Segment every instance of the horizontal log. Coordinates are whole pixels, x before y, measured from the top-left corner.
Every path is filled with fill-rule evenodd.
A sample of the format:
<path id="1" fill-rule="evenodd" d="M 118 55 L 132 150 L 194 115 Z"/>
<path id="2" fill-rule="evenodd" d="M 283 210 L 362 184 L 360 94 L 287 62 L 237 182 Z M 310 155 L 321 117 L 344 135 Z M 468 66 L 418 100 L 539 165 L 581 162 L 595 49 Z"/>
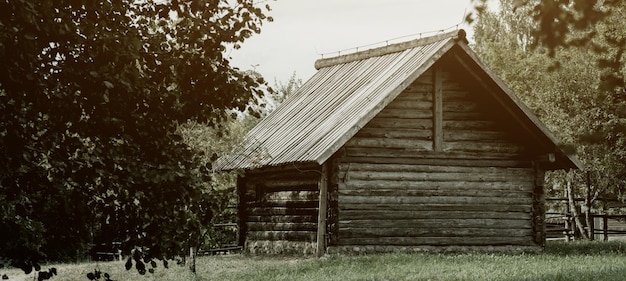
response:
<path id="1" fill-rule="evenodd" d="M 532 229 L 520 229 L 474 228 L 357 228 L 339 227 L 339 239 L 352 238 L 367 238 L 390 237 L 526 237 L 528 238 L 532 236 Z"/>
<path id="2" fill-rule="evenodd" d="M 401 246 L 379 245 L 346 245 L 342 246 L 336 245 L 332 245 L 328 247 L 328 254 L 352 254 L 356 253 L 360 254 L 381 253 L 496 253 L 517 254 L 530 253 L 537 254 L 543 252 L 543 247 L 536 245 L 525 246 L 517 245 L 485 245 L 481 246 L 463 245 L 443 245 L 439 246 L 427 245 Z"/>
<path id="3" fill-rule="evenodd" d="M 425 130 L 432 129 L 433 123 L 432 119 L 413 118 L 409 119 L 389 118 L 382 118 L 378 117 L 371 120 L 364 128 L 395 128 L 418 129 L 423 129 Z"/>
<path id="4" fill-rule="evenodd" d="M 337 245 L 393 245 L 397 246 L 404 245 L 408 246 L 417 245 L 447 246 L 452 245 L 520 245 L 529 246 L 533 245 L 532 238 L 528 237 L 381 237 L 379 238 L 352 238 L 340 239 L 337 241 Z"/>
<path id="5" fill-rule="evenodd" d="M 263 194 L 261 201 L 315 201 L 319 200 L 319 191 L 279 191 L 277 192 L 271 192 Z"/>
<path id="6" fill-rule="evenodd" d="M 265 208 L 274 207 L 300 208 L 306 208 L 304 209 L 312 208 L 316 208 L 318 205 L 318 201 L 302 201 L 282 200 L 280 201 L 277 200 L 273 201 L 256 201 L 246 202 L 246 208 L 254 208 L 261 207 Z"/>
<path id="7" fill-rule="evenodd" d="M 479 103 L 471 101 L 444 101 L 443 106 L 443 110 L 444 114 L 447 112 L 474 112 L 481 111 L 482 109 Z"/>
<path id="8" fill-rule="evenodd" d="M 401 139 L 379 138 L 351 138 L 345 145 L 348 147 L 375 148 L 410 148 L 414 150 L 420 150 L 427 151 L 432 150 L 432 141 L 427 140 L 411 139 Z"/>
<path id="9" fill-rule="evenodd" d="M 251 214 L 247 216 L 247 222 L 261 222 L 284 223 L 301 223 L 306 222 L 317 223 L 317 214 L 309 215 L 275 215 L 271 216 Z"/>
<path id="10" fill-rule="evenodd" d="M 485 120 L 489 118 L 485 116 L 484 112 L 478 111 L 463 112 L 459 111 L 455 112 L 453 111 L 443 112 L 442 117 L 444 121 L 452 121 L 473 120 Z"/>
<path id="11" fill-rule="evenodd" d="M 497 197 L 520 198 L 532 198 L 532 193 L 530 189 L 522 191 L 501 190 L 487 189 L 396 189 L 369 189 L 347 188 L 340 186 L 338 193 L 340 198 L 347 196 L 362 196 L 377 197 L 381 196 L 396 197 L 431 197 L 440 196 L 453 197 L 457 196 L 472 197 Z"/>
<path id="12" fill-rule="evenodd" d="M 426 165 L 441 166 L 450 166 L 454 165 L 462 167 L 487 167 L 524 168 L 532 166 L 532 160 L 517 160 L 495 159 L 482 160 L 476 159 L 440 159 L 404 157 L 355 157 L 347 156 L 341 158 L 341 163 L 345 164 L 356 163 L 388 164 Z"/>
<path id="13" fill-rule="evenodd" d="M 394 189 L 407 190 L 411 189 L 416 190 L 467 190 L 480 189 L 487 193 L 491 190 L 507 192 L 507 191 L 516 192 L 531 192 L 534 186 L 532 180 L 533 179 L 520 179 L 516 181 L 500 182 L 479 182 L 457 181 L 440 181 L 436 182 L 420 181 L 398 181 L 376 180 L 356 180 L 349 178 L 345 178 L 346 182 L 341 184 L 338 186 L 339 190 L 348 189 L 348 190 L 371 189 Z"/>
<path id="14" fill-rule="evenodd" d="M 248 240 L 266 240 L 275 241 L 279 240 L 292 241 L 305 241 L 312 242 L 316 241 L 316 232 L 306 231 L 248 231 L 247 236 Z"/>
<path id="15" fill-rule="evenodd" d="M 432 130 L 412 129 L 388 129 L 384 130 L 377 128 L 371 128 L 367 127 L 360 130 L 354 137 L 357 138 L 390 138 L 409 139 L 428 140 L 432 140 Z"/>
<path id="16" fill-rule="evenodd" d="M 503 152 L 496 153 L 486 152 L 482 153 L 472 152 L 447 151 L 445 152 L 423 151 L 407 149 L 375 148 L 344 147 L 344 149 L 346 156 L 359 157 L 406 157 L 415 158 L 430 159 L 479 160 L 528 160 L 521 155 L 516 153 L 501 153 Z"/>
<path id="17" fill-rule="evenodd" d="M 415 101 L 432 101 L 432 85 L 411 85 L 404 90 L 392 103 L 399 102 L 414 100 Z"/>
<path id="18" fill-rule="evenodd" d="M 283 223 L 261 222 L 246 222 L 247 228 L 250 231 L 317 231 L 317 223 L 308 222 L 292 223 Z"/>
<path id="19" fill-rule="evenodd" d="M 383 118 L 387 118 L 408 119 L 428 119 L 433 117 L 432 110 L 411 110 L 401 109 L 390 107 L 392 108 L 386 108 L 381 111 L 376 117 Z"/>
<path id="20" fill-rule="evenodd" d="M 415 212 L 426 211 L 481 211 L 488 210 L 494 212 L 519 212 L 530 213 L 531 209 L 531 206 L 526 204 L 517 205 L 509 204 L 458 204 L 440 203 L 410 204 L 406 203 L 402 204 L 396 203 L 349 203 L 341 201 L 338 207 L 340 212 L 348 210 L 380 210 L 380 209 L 392 211 L 411 211 Z"/>
<path id="21" fill-rule="evenodd" d="M 347 171 L 354 172 L 358 171 L 379 172 L 399 172 L 418 173 L 422 172 L 429 173 L 466 173 L 475 174 L 479 173 L 484 174 L 502 174 L 522 176 L 530 176 L 534 175 L 534 171 L 530 168 L 510 168 L 488 167 L 478 167 L 458 166 L 454 165 L 454 161 L 449 161 L 451 165 L 441 165 L 437 166 L 429 165 L 390 164 L 360 163 L 339 164 L 339 171 Z"/>
<path id="22" fill-rule="evenodd" d="M 427 219 L 387 220 L 364 219 L 358 220 L 343 220 L 340 216 L 339 223 L 340 228 L 424 228 L 433 228 L 437 229 L 444 228 L 483 228 L 506 229 L 532 229 L 531 220 L 529 219 L 524 220 L 512 219 L 443 219 L 439 218 Z"/>
<path id="23" fill-rule="evenodd" d="M 297 208 L 275 207 L 254 207 L 246 210 L 249 215 L 257 215 L 261 216 L 272 215 L 310 215 L 317 216 L 317 208 Z"/>
<path id="24" fill-rule="evenodd" d="M 498 123 L 494 120 L 444 120 L 443 125 L 443 129 L 454 129 L 471 130 L 475 130 L 498 131 L 502 129 Z"/>
<path id="25" fill-rule="evenodd" d="M 420 211 L 406 210 L 389 210 L 380 209 L 376 210 L 341 210 L 339 214 L 342 220 L 355 220 L 363 218 L 374 219 L 392 220 L 411 219 L 429 219 L 433 218 L 446 219 L 525 219 L 527 220 L 532 218 L 529 212 L 497 212 L 489 210 L 471 211 L 461 211 L 457 210 L 453 211 L 440 211 L 424 210 Z"/>
<path id="26" fill-rule="evenodd" d="M 393 109 L 400 109 L 421 110 L 432 110 L 433 105 L 432 101 L 420 100 L 404 100 L 403 102 L 399 102 L 393 103 L 388 104 L 386 108 Z"/>
<path id="27" fill-rule="evenodd" d="M 494 142 L 498 140 L 501 142 L 508 143 L 512 142 L 513 139 L 508 132 L 502 131 L 491 131 L 477 130 L 473 131 L 461 130 L 445 130 L 444 133 L 444 141 L 452 142 L 459 141 L 492 141 Z"/>
<path id="28" fill-rule="evenodd" d="M 452 172 L 447 173 L 443 172 L 394 172 L 356 171 L 349 171 L 347 176 L 340 173 L 339 178 L 348 178 L 354 180 L 378 180 L 401 181 L 460 181 L 469 182 L 473 181 L 484 182 L 502 182 L 517 181 L 521 178 L 528 179 L 532 179 L 534 178 L 532 174 L 513 173 L 474 173 Z"/>
<path id="29" fill-rule="evenodd" d="M 532 204 L 532 198 L 528 197 L 503 198 L 499 197 L 473 197 L 451 196 L 445 196 L 423 197 L 419 196 L 409 197 L 383 196 L 372 197 L 370 196 L 340 196 L 339 204 L 353 204 L 357 203 L 364 204 L 439 204 L 506 204 L 519 205 Z"/>
<path id="30" fill-rule="evenodd" d="M 444 145 L 443 150 L 448 151 L 479 152 L 503 153 L 514 154 L 521 154 L 526 151 L 526 147 L 521 145 L 510 142 L 480 142 L 474 141 L 456 142 L 452 142 L 448 141 L 443 144 Z"/>
<path id="31" fill-rule="evenodd" d="M 453 90 L 449 89 L 443 92 L 443 101 L 444 103 L 448 102 L 471 101 L 476 98 L 473 96 L 471 92 L 466 89 L 461 89 Z"/>

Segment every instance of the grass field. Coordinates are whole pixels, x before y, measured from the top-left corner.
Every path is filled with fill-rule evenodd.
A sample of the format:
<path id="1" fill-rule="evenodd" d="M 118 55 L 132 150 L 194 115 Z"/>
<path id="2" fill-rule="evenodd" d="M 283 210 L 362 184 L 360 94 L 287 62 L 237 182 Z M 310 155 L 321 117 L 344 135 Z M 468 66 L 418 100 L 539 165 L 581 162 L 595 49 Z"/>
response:
<path id="1" fill-rule="evenodd" d="M 199 257 L 197 264 L 198 273 L 195 277 L 183 266 L 173 265 L 168 269 L 159 266 L 154 274 L 139 275 L 135 270 L 126 271 L 122 262 L 89 263 L 54 265 L 47 265 L 42 268 L 57 267 L 59 275 L 50 280 L 88 280 L 86 274 L 96 269 L 110 273 L 113 280 L 131 280 L 135 281 L 152 280 L 298 280 L 436 280 L 506 280 L 512 281 L 527 280 L 626 280 L 626 242 L 548 242 L 545 253 L 539 254 L 507 255 L 501 254 L 392 254 L 361 256 L 328 256 L 321 258 L 255 257 L 244 255 L 232 255 Z M 0 274 L 8 274 L 12 280 L 33 280 L 33 275 L 25 275 L 17 269 L 0 269 Z"/>

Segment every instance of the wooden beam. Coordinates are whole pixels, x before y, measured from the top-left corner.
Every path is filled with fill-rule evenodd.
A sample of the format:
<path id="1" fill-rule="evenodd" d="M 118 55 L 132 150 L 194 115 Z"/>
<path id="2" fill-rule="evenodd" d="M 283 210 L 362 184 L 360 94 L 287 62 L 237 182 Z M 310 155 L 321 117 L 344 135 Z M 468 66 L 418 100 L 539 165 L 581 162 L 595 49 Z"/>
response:
<path id="1" fill-rule="evenodd" d="M 319 183 L 320 192 L 319 193 L 318 225 L 317 226 L 317 242 L 316 255 L 320 257 L 325 254 L 326 250 L 326 227 L 328 192 L 328 161 L 322 164 L 321 176 Z"/>
<path id="2" fill-rule="evenodd" d="M 433 151 L 443 151 L 443 97 L 442 74 L 442 68 L 440 63 L 436 63 L 434 66 L 433 81 Z"/>

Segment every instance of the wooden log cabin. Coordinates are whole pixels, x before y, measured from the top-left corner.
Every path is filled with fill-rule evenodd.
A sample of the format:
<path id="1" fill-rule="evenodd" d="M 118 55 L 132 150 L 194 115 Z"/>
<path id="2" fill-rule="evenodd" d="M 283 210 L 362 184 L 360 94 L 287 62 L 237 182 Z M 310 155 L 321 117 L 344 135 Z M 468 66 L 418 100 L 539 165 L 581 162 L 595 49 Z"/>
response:
<path id="1" fill-rule="evenodd" d="M 315 64 L 318 72 L 273 112 L 252 129 L 241 146 L 215 163 L 216 170 L 240 169 L 242 173 L 238 180 L 240 243 L 248 251 L 254 253 L 293 253 L 322 255 L 331 252 L 445 251 L 540 251 L 545 244 L 544 205 L 544 175 L 546 171 L 560 169 L 578 169 L 582 166 L 575 156 L 564 152 L 553 135 L 481 61 L 468 46 L 463 29 L 425 38 L 341 56 L 317 60 Z"/>

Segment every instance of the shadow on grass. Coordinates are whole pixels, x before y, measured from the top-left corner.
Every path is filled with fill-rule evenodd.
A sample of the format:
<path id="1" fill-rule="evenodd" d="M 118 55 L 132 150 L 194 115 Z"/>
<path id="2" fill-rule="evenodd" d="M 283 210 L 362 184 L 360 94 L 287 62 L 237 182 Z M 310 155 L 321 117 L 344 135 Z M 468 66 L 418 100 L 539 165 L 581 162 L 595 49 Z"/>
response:
<path id="1" fill-rule="evenodd" d="M 560 256 L 583 255 L 594 255 L 617 254 L 621 254 L 626 255 L 626 242 L 618 241 L 573 241 L 569 242 L 561 241 L 549 241 L 546 245 L 545 250 L 545 254 L 548 254 Z"/>

